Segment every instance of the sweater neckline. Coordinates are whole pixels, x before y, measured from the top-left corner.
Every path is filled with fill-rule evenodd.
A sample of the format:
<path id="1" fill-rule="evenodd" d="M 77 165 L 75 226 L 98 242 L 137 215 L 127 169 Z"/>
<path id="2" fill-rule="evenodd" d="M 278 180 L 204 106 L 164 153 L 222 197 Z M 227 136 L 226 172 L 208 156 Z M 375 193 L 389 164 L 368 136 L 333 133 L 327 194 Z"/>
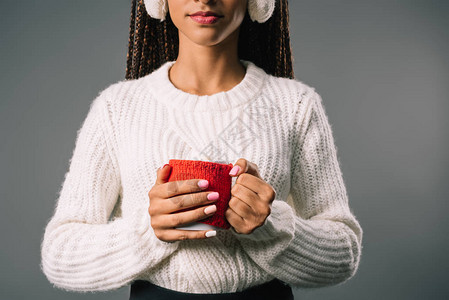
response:
<path id="1" fill-rule="evenodd" d="M 246 69 L 244 77 L 239 83 L 229 90 L 216 93 L 209 95 L 199 95 L 188 93 L 175 87 L 169 78 L 169 70 L 176 61 L 167 61 L 153 72 L 146 76 L 146 83 L 149 87 L 149 92 L 159 101 L 166 105 L 178 110 L 195 112 L 216 111 L 223 111 L 231 109 L 244 104 L 248 102 L 254 98 L 262 88 L 267 73 L 261 68 L 257 66 L 252 62 L 247 60 L 240 60 Z"/>

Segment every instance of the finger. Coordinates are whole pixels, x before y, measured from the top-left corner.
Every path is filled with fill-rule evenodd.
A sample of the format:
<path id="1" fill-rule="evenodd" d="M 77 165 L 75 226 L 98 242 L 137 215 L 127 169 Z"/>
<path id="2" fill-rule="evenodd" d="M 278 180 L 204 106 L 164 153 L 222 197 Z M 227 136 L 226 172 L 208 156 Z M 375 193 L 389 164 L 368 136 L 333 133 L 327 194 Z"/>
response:
<path id="1" fill-rule="evenodd" d="M 246 225 L 250 224 L 257 227 L 263 225 L 266 219 L 271 212 L 271 207 L 268 203 L 264 203 L 261 201 L 257 201 L 256 205 L 250 206 L 244 201 L 236 197 L 232 197 L 229 203 L 229 207 L 238 215 L 243 219 Z"/>
<path id="2" fill-rule="evenodd" d="M 229 175 L 234 176 L 238 176 L 244 173 L 247 173 L 259 178 L 261 178 L 258 168 L 258 166 L 254 163 L 247 160 L 243 158 L 241 158 L 237 160 L 237 161 L 229 174 Z"/>
<path id="3" fill-rule="evenodd" d="M 225 216 L 228 221 L 232 227 L 236 228 L 240 228 L 244 226 L 245 222 L 245 220 L 240 216 L 231 208 L 230 207 L 226 210 L 225 215 Z"/>
<path id="4" fill-rule="evenodd" d="M 242 185 L 253 191 L 254 193 L 262 195 L 267 192 L 268 189 L 267 189 L 266 185 L 268 185 L 265 181 L 259 178 L 247 173 L 243 173 L 238 177 L 234 186 L 238 184 Z"/>
<path id="5" fill-rule="evenodd" d="M 209 181 L 202 179 L 190 179 L 188 180 L 180 180 L 167 182 L 161 186 L 163 198 L 171 198 L 175 196 L 184 194 L 193 193 L 205 190 L 209 187 Z"/>
<path id="6" fill-rule="evenodd" d="M 248 206 L 253 207 L 258 206 L 256 205 L 260 204 L 261 200 L 258 194 L 252 190 L 245 186 L 239 183 L 237 183 L 232 187 L 231 191 L 231 195 L 240 199 L 245 202 Z"/>
<path id="7" fill-rule="evenodd" d="M 167 214 L 190 208 L 212 204 L 219 199 L 219 192 L 208 191 L 204 192 L 189 193 L 177 196 L 166 199 L 164 199 L 162 203 L 153 209 L 155 214 Z"/>
<path id="8" fill-rule="evenodd" d="M 242 200 L 238 198 L 233 196 L 230 200 L 229 203 L 229 208 L 230 208 L 239 216 L 243 219 L 249 220 L 250 219 L 256 214 L 255 210 L 245 202 Z"/>
<path id="9" fill-rule="evenodd" d="M 191 210 L 183 212 L 179 212 L 171 214 L 167 214 L 158 216 L 156 220 L 153 220 L 154 225 L 158 228 L 172 229 L 176 227 L 180 227 L 187 224 L 210 217 L 212 215 L 216 212 L 216 205 L 211 205 L 209 206 L 201 207 Z"/>
<path id="10" fill-rule="evenodd" d="M 157 171 L 157 174 L 156 185 L 164 184 L 164 183 L 168 182 L 168 179 L 171 172 L 171 167 L 169 164 L 165 164 L 161 169 L 160 167 Z"/>
<path id="11" fill-rule="evenodd" d="M 172 241 L 188 240 L 193 239 L 204 239 L 216 236 L 216 231 L 212 230 L 203 230 L 199 231 L 195 230 L 187 230 L 173 229 L 169 229 L 167 230 L 163 230 L 163 232 L 157 237 L 160 239 L 171 242 Z"/>

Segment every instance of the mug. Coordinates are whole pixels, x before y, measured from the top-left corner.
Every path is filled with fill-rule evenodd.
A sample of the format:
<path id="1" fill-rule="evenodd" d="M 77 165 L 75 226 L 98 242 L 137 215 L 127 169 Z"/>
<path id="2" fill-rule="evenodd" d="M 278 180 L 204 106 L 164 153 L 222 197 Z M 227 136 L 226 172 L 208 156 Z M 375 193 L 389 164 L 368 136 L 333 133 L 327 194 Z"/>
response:
<path id="1" fill-rule="evenodd" d="M 178 229 L 190 230 L 229 229 L 231 226 L 225 217 L 225 213 L 228 207 L 229 201 L 231 198 L 231 191 L 233 180 L 229 173 L 233 166 L 233 163 L 215 162 L 195 160 L 170 159 L 168 164 L 172 167 L 168 181 L 173 181 L 195 179 L 205 179 L 209 181 L 209 187 L 201 191 L 213 191 L 219 193 L 219 199 L 214 202 L 217 207 L 216 213 L 206 218 L 177 228 Z M 176 212 L 191 210 L 200 206 L 184 209 Z M 211 203 L 204 205 L 204 207 L 211 205 Z"/>

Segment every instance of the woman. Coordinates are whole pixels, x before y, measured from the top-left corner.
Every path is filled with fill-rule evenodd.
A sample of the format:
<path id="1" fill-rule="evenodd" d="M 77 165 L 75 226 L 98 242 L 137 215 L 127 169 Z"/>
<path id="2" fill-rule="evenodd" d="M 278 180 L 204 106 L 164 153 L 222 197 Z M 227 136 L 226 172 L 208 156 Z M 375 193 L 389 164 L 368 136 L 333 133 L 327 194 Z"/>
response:
<path id="1" fill-rule="evenodd" d="M 126 80 L 113 84 L 101 92 L 94 101 L 78 134 L 76 145 L 53 216 L 46 228 L 42 245 L 42 270 L 53 285 L 67 290 L 90 291 L 110 290 L 131 284 L 131 299 L 293 299 L 291 287 L 317 287 L 339 284 L 351 278 L 357 271 L 361 255 L 362 229 L 350 210 L 332 133 L 320 95 L 311 87 L 292 78 L 291 63 L 288 34 L 287 2 L 270 0 L 172 0 L 164 1 L 149 0 L 133 4 Z M 201 178 L 168 183 L 170 167 L 162 164 L 173 158 L 233 162 L 236 167 L 230 174 L 236 179 L 226 216 L 232 228 L 228 230 L 181 230 L 175 228 L 212 215 L 215 211 L 214 200 L 199 185 Z M 209 204 L 186 212 L 180 209 Z M 208 11 L 215 16 L 200 16 Z"/>

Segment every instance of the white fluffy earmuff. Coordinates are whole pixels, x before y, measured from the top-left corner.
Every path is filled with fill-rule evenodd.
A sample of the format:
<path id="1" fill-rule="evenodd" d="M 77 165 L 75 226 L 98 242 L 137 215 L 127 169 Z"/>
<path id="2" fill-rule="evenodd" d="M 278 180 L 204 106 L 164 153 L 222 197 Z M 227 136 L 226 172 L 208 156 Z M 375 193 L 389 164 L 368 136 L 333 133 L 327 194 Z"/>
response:
<path id="1" fill-rule="evenodd" d="M 252 21 L 256 21 L 260 23 L 267 21 L 271 16 L 274 10 L 275 6 L 275 0 L 248 0 L 248 13 Z M 159 19 L 164 22 L 168 9 L 168 5 L 167 0 L 144 0 L 144 2 L 147 12 L 152 18 Z"/>
<path id="2" fill-rule="evenodd" d="M 248 13 L 252 21 L 256 21 L 260 23 L 264 23 L 265 22 L 270 18 L 273 13 L 275 6 L 275 0 L 248 0 Z"/>
<path id="3" fill-rule="evenodd" d="M 168 11 L 168 5 L 167 0 L 144 0 L 144 4 L 148 14 L 150 17 L 164 21 L 166 15 Z"/>

